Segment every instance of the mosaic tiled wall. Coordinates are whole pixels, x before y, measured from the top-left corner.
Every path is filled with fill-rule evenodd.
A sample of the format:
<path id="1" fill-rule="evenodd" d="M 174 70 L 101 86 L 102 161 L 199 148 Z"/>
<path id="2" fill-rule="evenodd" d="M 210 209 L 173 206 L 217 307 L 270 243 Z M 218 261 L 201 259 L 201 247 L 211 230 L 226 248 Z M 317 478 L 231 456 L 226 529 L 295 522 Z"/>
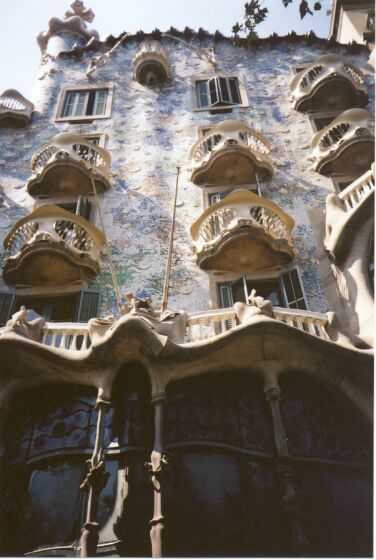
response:
<path id="1" fill-rule="evenodd" d="M 323 47 L 301 43 L 282 43 L 253 51 L 232 46 L 227 42 L 215 42 L 215 53 L 219 72 L 243 72 L 249 99 L 249 108 L 234 109 L 231 115 L 211 115 L 207 112 L 192 112 L 191 76 L 214 72 L 209 63 L 179 41 L 164 39 L 163 43 L 169 51 L 172 73 L 172 81 L 160 87 L 147 88 L 132 80 L 132 59 L 139 43 L 134 41 L 118 49 L 105 67 L 99 70 L 90 83 L 100 86 L 115 85 L 111 119 L 85 124 L 56 123 L 54 119 L 61 87 L 89 85 L 85 73 L 91 54 L 87 53 L 81 58 L 48 60 L 40 69 L 33 100 L 36 106 L 32 125 L 23 130 L 1 129 L 0 186 L 3 201 L 0 222 L 1 244 L 12 223 L 33 208 L 34 200 L 27 194 L 25 183 L 30 173 L 30 158 L 41 146 L 57 133 L 68 131 L 79 134 L 106 133 L 106 146 L 112 158 L 113 187 L 100 197 L 109 239 L 122 293 L 130 291 L 142 297 L 150 295 L 156 304 L 160 304 L 167 251 L 177 164 L 182 169 L 178 199 L 172 274 L 169 306 L 195 310 L 209 308 L 208 276 L 197 268 L 191 246 L 189 228 L 203 210 L 203 190 L 190 182 L 190 168 L 189 151 L 198 136 L 198 126 L 209 126 L 226 118 L 240 119 L 267 136 L 273 146 L 274 177 L 262 184 L 262 194 L 277 203 L 295 219 L 294 242 L 299 252 L 297 263 L 301 272 L 310 310 L 323 312 L 328 309 L 318 272 L 316 254 L 318 249 L 308 213 L 310 209 L 324 208 L 326 195 L 333 189 L 331 181 L 309 170 L 310 141 L 313 134 L 307 117 L 292 110 L 289 101 L 292 73 L 290 65 L 310 62 L 327 51 Z M 103 270 L 94 285 L 102 289 L 102 315 L 114 311 L 114 298 L 108 265 L 105 258 Z M 363 68 L 367 61 L 367 52 L 349 56 L 340 46 L 331 51 L 346 56 L 358 66 Z M 212 42 L 207 40 L 200 47 L 212 47 Z"/>

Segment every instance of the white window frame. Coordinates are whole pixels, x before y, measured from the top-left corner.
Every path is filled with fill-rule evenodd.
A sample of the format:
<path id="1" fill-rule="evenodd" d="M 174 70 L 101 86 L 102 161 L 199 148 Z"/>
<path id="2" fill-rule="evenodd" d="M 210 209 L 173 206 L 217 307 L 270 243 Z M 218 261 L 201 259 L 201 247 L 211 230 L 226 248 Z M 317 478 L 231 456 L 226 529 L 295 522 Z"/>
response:
<path id="1" fill-rule="evenodd" d="M 217 111 L 215 112 L 228 111 L 237 108 L 249 107 L 249 102 L 246 88 L 244 74 L 236 72 L 232 73 L 224 72 L 216 74 L 205 74 L 191 77 L 191 91 L 193 111 L 197 112 L 200 111 Z M 223 78 L 227 80 L 232 77 L 237 80 L 238 91 L 240 99 L 240 103 L 233 103 L 229 102 L 224 105 L 210 105 L 203 107 L 198 106 L 197 91 L 197 83 L 203 81 L 208 81 L 214 78 Z"/>
<path id="2" fill-rule="evenodd" d="M 57 106 L 55 117 L 56 122 L 85 122 L 101 119 L 107 119 L 111 117 L 112 103 L 113 99 L 114 85 L 94 86 L 81 85 L 81 86 L 67 87 L 63 88 L 60 94 Z M 87 106 L 90 92 L 100 92 L 106 90 L 107 94 L 104 113 L 99 115 L 93 114 L 92 115 L 64 116 L 64 112 L 66 107 L 66 102 L 68 98 L 69 94 L 79 93 L 81 92 L 86 94 L 85 103 L 85 109 Z M 98 96 L 95 97 L 93 110 L 94 114 L 98 104 Z M 77 107 L 79 97 L 77 96 L 74 102 L 74 106 Z"/>

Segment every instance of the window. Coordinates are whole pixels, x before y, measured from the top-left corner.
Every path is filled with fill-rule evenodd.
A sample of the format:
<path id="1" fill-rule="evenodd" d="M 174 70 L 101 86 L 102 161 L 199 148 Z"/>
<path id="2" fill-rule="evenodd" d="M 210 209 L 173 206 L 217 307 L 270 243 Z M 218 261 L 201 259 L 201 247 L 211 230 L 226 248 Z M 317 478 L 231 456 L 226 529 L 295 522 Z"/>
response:
<path id="1" fill-rule="evenodd" d="M 292 73 L 295 75 L 302 71 L 303 70 L 308 67 L 309 63 L 306 64 L 294 65 L 291 66 Z"/>
<path id="2" fill-rule="evenodd" d="M 230 75 L 226 76 L 222 75 L 220 76 L 208 77 L 194 80 L 195 110 L 202 110 L 223 111 L 227 109 L 230 110 L 235 106 L 247 106 L 247 98 L 245 89 L 243 83 L 237 76 Z"/>
<path id="3" fill-rule="evenodd" d="M 82 217 L 89 221 L 90 221 L 92 205 L 91 201 L 89 201 L 87 197 L 80 195 L 76 202 L 66 202 L 62 203 L 58 202 L 55 205 L 74 214 Z"/>
<path id="4" fill-rule="evenodd" d="M 10 318 L 15 296 L 14 297 L 14 293 L 4 292 L 0 294 L 0 326 L 4 326 Z"/>
<path id="5" fill-rule="evenodd" d="M 315 133 L 321 130 L 330 124 L 338 114 L 338 112 L 331 112 L 329 113 L 316 113 L 309 115 L 309 118 L 312 129 L 314 133 Z"/>
<path id="6" fill-rule="evenodd" d="M 109 118 L 111 110 L 113 87 L 107 88 L 91 88 L 87 89 L 73 88 L 63 90 L 58 107 L 57 116 L 56 120 L 65 121 L 90 120 L 102 118 Z"/>
<path id="7" fill-rule="evenodd" d="M 256 290 L 256 296 L 260 296 L 271 301 L 274 306 L 298 309 L 307 309 L 307 305 L 298 268 L 296 268 L 282 274 L 278 278 L 261 280 L 256 280 L 248 279 L 244 276 L 233 282 L 219 285 L 219 295 L 220 305 L 222 308 L 231 307 L 236 301 L 248 303 L 248 299 L 253 289 Z"/>
<path id="8" fill-rule="evenodd" d="M 46 297 L 32 296 L 17 296 L 15 302 L 12 313 L 16 312 L 22 304 L 28 309 L 35 311 L 39 315 L 44 317 L 46 321 L 57 322 L 65 322 L 69 321 L 86 322 L 93 317 L 97 317 L 99 313 L 100 292 L 92 290 L 83 290 L 79 293 L 58 296 L 58 295 Z"/>

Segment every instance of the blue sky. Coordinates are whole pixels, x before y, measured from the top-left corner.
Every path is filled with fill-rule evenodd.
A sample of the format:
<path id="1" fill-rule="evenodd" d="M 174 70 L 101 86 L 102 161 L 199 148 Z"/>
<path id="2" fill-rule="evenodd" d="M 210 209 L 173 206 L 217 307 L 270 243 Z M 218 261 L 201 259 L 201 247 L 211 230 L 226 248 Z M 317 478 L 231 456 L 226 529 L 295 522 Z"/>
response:
<path id="1" fill-rule="evenodd" d="M 166 31 L 171 25 L 181 30 L 186 26 L 196 29 L 200 27 L 212 31 L 219 29 L 224 35 L 230 35 L 232 26 L 237 21 L 241 21 L 244 11 L 244 0 L 136 0 L 87 0 L 86 6 L 92 8 L 96 16 L 92 26 L 99 31 L 102 40 L 110 34 L 116 36 L 124 31 L 135 32 L 141 29 L 148 33 L 156 27 Z M 17 89 L 29 99 L 39 63 L 40 53 L 34 36 L 46 29 L 49 18 L 53 16 L 62 17 L 72 1 L 63 0 L 0 0 L 1 15 L 0 20 L 0 92 L 10 88 Z M 299 33 L 306 33 L 312 29 L 318 36 L 327 37 L 330 17 L 325 14 L 330 7 L 330 0 L 322 0 L 322 10 L 312 16 L 308 15 L 301 22 L 298 11 L 299 0 L 294 0 L 293 5 L 288 8 L 284 8 L 281 0 L 264 0 L 264 4 L 269 10 L 269 15 L 266 21 L 258 27 L 259 36 L 266 36 L 274 32 L 283 35 L 293 30 Z"/>

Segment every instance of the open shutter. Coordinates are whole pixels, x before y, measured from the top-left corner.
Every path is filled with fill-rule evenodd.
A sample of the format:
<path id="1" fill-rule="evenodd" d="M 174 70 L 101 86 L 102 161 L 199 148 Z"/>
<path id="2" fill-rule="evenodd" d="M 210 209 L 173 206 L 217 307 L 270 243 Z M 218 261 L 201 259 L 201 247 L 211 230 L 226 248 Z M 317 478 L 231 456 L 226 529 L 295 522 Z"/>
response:
<path id="1" fill-rule="evenodd" d="M 87 322 L 91 318 L 98 317 L 99 313 L 100 297 L 100 290 L 82 290 L 79 296 L 77 308 L 77 313 L 76 322 Z"/>
<path id="2" fill-rule="evenodd" d="M 232 298 L 231 286 L 228 284 L 223 284 L 219 286 L 220 305 L 222 309 L 223 308 L 232 307 L 233 303 Z"/>
<path id="3" fill-rule="evenodd" d="M 90 220 L 90 216 L 91 204 L 88 199 L 88 198 L 82 195 L 81 194 L 78 198 L 77 202 L 76 211 L 75 213 L 89 221 Z"/>
<path id="4" fill-rule="evenodd" d="M 228 86 L 230 94 L 231 102 L 234 104 L 240 104 L 241 102 L 240 92 L 239 87 L 238 79 L 236 78 L 228 78 L 227 83 L 228 81 Z"/>
<path id="5" fill-rule="evenodd" d="M 305 295 L 301 278 L 298 270 L 299 269 L 295 268 L 281 275 L 280 278 L 281 287 L 284 295 L 285 303 L 288 308 L 299 309 L 307 309 L 307 303 Z"/>
<path id="6" fill-rule="evenodd" d="M 218 78 L 216 77 L 208 80 L 210 102 L 209 104 L 210 106 L 214 106 L 218 105 L 220 101 L 218 87 Z"/>
<path id="7" fill-rule="evenodd" d="M 15 298 L 15 294 L 6 292 L 2 292 L 0 295 L 0 326 L 4 326 L 9 319 L 10 319 L 14 304 Z"/>
<path id="8" fill-rule="evenodd" d="M 248 294 L 246 280 L 244 276 L 243 276 L 231 284 L 232 299 L 234 303 L 237 302 L 248 303 Z"/>
<path id="9" fill-rule="evenodd" d="M 220 77 L 219 76 L 218 81 L 220 97 L 221 104 L 229 104 L 231 103 L 230 94 L 228 86 L 228 82 L 226 78 Z"/>

